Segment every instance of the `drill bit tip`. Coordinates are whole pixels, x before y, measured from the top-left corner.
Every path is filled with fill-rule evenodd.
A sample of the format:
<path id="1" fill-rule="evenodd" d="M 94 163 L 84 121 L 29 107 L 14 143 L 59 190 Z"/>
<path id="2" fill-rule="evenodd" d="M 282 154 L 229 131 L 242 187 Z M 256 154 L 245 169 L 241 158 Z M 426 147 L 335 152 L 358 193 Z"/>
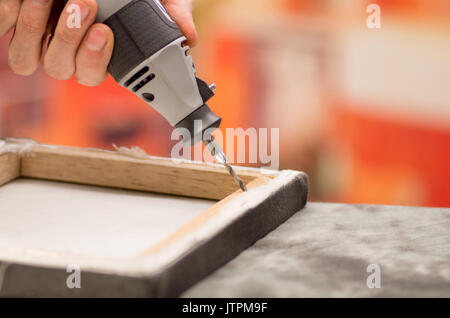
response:
<path id="1" fill-rule="evenodd" d="M 219 163 L 225 166 L 225 167 L 229 173 L 233 178 L 235 182 L 240 188 L 243 192 L 247 192 L 247 188 L 242 180 L 236 173 L 232 166 L 228 164 L 226 156 L 219 144 L 216 141 L 213 136 L 210 136 L 210 138 L 204 140 L 205 145 L 211 153 L 218 163 Z"/>

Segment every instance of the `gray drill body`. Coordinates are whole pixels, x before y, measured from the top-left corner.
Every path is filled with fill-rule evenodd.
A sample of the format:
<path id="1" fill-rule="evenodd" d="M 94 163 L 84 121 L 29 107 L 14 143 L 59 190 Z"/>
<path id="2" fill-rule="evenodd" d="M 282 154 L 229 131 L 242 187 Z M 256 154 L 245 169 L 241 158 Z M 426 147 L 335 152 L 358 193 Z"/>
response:
<path id="1" fill-rule="evenodd" d="M 183 44 L 186 40 L 176 24 L 172 19 L 158 0 L 97 0 L 99 9 L 97 20 L 108 25 L 114 33 L 115 41 L 113 54 L 108 70 L 118 83 L 127 88 L 154 108 L 167 119 L 172 126 L 187 129 L 190 138 L 186 138 L 186 131 L 181 132 L 184 143 L 193 145 L 202 140 L 218 162 L 223 163 L 241 189 L 246 192 L 246 186 L 227 162 L 226 157 L 220 146 L 211 135 L 212 131 L 220 126 L 221 118 L 215 115 L 205 103 L 214 95 L 213 90 L 204 82 L 196 77 L 196 73 L 192 58 L 188 53 L 189 47 Z"/>
<path id="2" fill-rule="evenodd" d="M 221 118 L 215 115 L 208 107 L 206 103 L 215 93 L 202 81 L 197 78 L 191 55 L 186 54 L 190 47 L 184 45 L 186 39 L 164 8 L 158 0 L 98 0 L 98 21 L 106 24 L 112 29 L 115 36 L 115 45 L 113 54 L 108 70 L 117 82 L 128 89 L 154 108 L 174 127 L 188 129 L 191 135 L 191 140 L 184 140 L 196 143 L 203 139 L 203 134 L 207 129 L 220 127 Z M 194 123 L 201 120 L 201 125 Z"/>

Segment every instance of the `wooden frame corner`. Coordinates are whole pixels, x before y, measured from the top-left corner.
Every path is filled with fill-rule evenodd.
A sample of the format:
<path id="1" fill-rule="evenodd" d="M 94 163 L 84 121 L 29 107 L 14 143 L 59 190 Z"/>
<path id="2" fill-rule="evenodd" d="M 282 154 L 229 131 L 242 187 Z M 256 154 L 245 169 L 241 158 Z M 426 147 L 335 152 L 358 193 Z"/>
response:
<path id="1" fill-rule="evenodd" d="M 20 175 L 20 158 L 17 154 L 11 153 L 0 154 L 0 186 L 1 186 L 19 177 Z"/>

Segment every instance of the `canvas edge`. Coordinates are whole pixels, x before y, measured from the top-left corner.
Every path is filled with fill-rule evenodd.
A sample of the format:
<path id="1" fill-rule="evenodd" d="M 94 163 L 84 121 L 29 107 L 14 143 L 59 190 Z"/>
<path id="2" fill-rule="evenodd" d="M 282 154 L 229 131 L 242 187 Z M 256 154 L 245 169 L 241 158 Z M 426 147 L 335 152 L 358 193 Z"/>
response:
<path id="1" fill-rule="evenodd" d="M 245 211 L 234 222 L 217 233 L 214 237 L 193 249 L 182 258 L 164 270 L 160 275 L 158 293 L 155 297 L 176 297 L 193 285 L 233 259 L 246 249 L 281 225 L 293 215 L 305 207 L 308 199 L 308 176 L 304 173 L 298 172 L 295 178 L 291 179 L 290 182 L 280 187 L 260 204 Z M 291 199 L 296 197 L 296 201 Z M 171 284 L 167 282 L 176 282 Z"/>

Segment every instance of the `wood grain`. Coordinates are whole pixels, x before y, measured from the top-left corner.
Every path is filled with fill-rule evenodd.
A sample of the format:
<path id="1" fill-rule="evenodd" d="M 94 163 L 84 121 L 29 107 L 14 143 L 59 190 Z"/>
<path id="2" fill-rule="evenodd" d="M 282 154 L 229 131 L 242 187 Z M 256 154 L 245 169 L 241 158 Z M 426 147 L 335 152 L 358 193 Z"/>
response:
<path id="1" fill-rule="evenodd" d="M 8 153 L 6 154 L 0 154 L 0 186 L 3 185 L 8 182 L 19 177 L 20 169 L 20 160 L 19 156 L 15 154 Z"/>
<path id="2" fill-rule="evenodd" d="M 116 153 L 89 149 L 66 147 L 56 147 L 36 146 L 31 151 L 33 156 L 23 157 L 21 165 L 21 176 L 40 179 L 69 182 L 75 183 L 153 192 L 199 198 L 221 200 L 236 191 L 237 187 L 233 180 L 226 170 L 211 165 L 198 163 L 176 163 L 169 159 L 161 159 L 149 158 L 139 159 L 122 155 Z M 253 170 L 239 170 L 238 174 L 246 184 L 263 175 Z"/>

